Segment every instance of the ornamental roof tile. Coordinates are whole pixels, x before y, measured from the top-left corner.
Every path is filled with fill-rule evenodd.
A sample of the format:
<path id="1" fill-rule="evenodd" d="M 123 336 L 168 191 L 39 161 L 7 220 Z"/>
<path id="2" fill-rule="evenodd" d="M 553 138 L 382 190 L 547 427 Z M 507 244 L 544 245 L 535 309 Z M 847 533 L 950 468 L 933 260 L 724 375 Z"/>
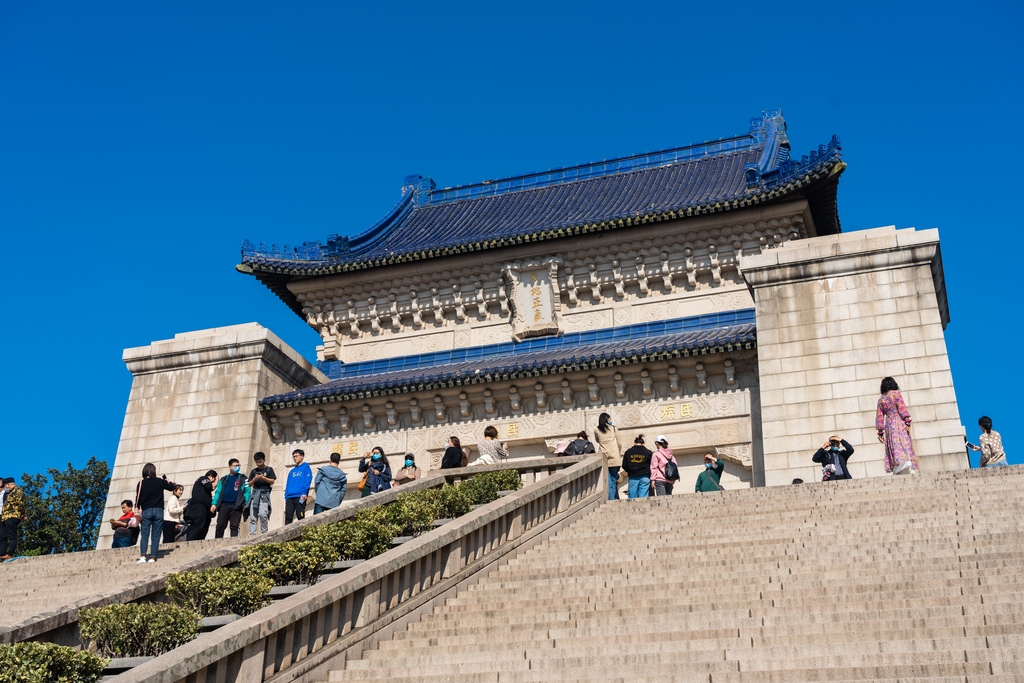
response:
<path id="1" fill-rule="evenodd" d="M 240 272 L 255 274 L 301 315 L 301 307 L 283 284 L 292 279 L 344 272 L 542 240 L 648 222 L 736 209 L 784 198 L 801 192 L 808 198 L 818 235 L 840 232 L 836 203 L 836 185 L 843 168 L 841 145 L 837 137 L 798 161 L 790 159 L 785 121 L 780 110 L 772 110 L 752 119 L 748 134 L 668 150 L 457 187 L 438 189 L 429 177 L 406 176 L 402 201 L 384 218 L 364 233 L 351 238 L 337 235 L 293 247 L 243 242 Z"/>
<path id="2" fill-rule="evenodd" d="M 655 358 L 688 355 L 716 349 L 731 350 L 737 346 L 749 348 L 757 342 L 752 309 L 699 317 L 709 322 L 716 315 L 734 324 L 693 328 L 693 319 L 679 319 L 652 324 L 645 330 L 656 334 L 643 335 L 642 325 L 614 329 L 615 334 L 603 334 L 614 330 L 604 330 L 547 339 L 549 348 L 520 345 L 522 352 L 490 357 L 478 347 L 450 362 L 423 366 L 412 361 L 413 367 L 401 367 L 400 359 L 389 359 L 392 366 L 402 368 L 370 374 L 354 373 L 319 386 L 264 398 L 260 402 L 261 410 L 357 398 L 384 393 L 401 393 L 525 376 L 563 372 L 613 362 L 624 364 L 647 361 Z"/>

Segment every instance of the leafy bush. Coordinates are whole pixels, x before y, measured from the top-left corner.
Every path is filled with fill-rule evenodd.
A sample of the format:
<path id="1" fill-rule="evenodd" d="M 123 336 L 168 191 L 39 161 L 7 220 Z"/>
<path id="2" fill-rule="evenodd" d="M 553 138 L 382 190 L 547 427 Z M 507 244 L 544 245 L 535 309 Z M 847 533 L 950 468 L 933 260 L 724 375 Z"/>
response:
<path id="1" fill-rule="evenodd" d="M 494 479 L 483 475 L 477 475 L 471 479 L 463 481 L 459 485 L 467 495 L 472 505 L 482 505 L 487 504 L 497 499 L 499 489 Z"/>
<path id="2" fill-rule="evenodd" d="M 43 552 L 42 548 L 36 548 L 28 550 L 23 551 L 19 554 L 22 556 L 29 557 L 41 556 Z"/>
<path id="3" fill-rule="evenodd" d="M 326 543 L 306 540 L 284 543 L 268 543 L 245 547 L 239 553 L 239 562 L 246 571 L 263 574 L 268 577 L 277 585 L 302 584 L 315 584 L 323 573 L 325 563 L 334 560 L 334 549 Z"/>
<path id="4" fill-rule="evenodd" d="M 101 655 L 111 657 L 159 656 L 194 639 L 200 630 L 201 616 L 195 611 L 167 603 L 130 603 L 83 610 L 79 618 L 80 631 L 84 639 L 91 641 Z"/>
<path id="5" fill-rule="evenodd" d="M 499 491 L 516 491 L 522 488 L 523 485 L 520 473 L 516 470 L 511 469 L 494 472 L 484 474 L 479 476 L 492 479 L 498 487 Z"/>
<path id="6" fill-rule="evenodd" d="M 91 653 L 49 643 L 35 642 L 23 642 L 12 645 L 0 645 L 0 683 L 92 683 L 100 678 L 107 661 Z"/>
<path id="7" fill-rule="evenodd" d="M 192 609 L 204 617 L 234 614 L 244 617 L 272 602 L 267 594 L 274 584 L 273 580 L 261 572 L 254 572 L 241 568 L 216 568 L 208 570 L 177 573 L 168 575 L 166 594 L 178 605 Z"/>

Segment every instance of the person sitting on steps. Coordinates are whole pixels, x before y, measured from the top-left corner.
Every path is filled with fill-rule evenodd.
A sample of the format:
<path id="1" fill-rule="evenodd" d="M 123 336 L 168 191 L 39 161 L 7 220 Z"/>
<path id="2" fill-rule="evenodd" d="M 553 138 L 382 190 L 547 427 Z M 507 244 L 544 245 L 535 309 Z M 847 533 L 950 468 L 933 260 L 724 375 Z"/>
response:
<path id="1" fill-rule="evenodd" d="M 813 461 L 822 465 L 822 481 L 829 481 L 853 478 L 849 471 L 847 462 L 854 452 L 854 448 L 846 441 L 837 436 L 831 436 L 815 454 L 812 458 Z"/>

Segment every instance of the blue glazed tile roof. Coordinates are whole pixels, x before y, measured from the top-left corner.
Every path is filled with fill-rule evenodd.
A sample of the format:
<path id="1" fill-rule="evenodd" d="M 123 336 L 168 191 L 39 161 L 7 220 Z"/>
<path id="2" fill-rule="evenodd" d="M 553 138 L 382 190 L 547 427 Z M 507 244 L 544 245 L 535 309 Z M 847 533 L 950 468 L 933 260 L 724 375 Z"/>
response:
<path id="1" fill-rule="evenodd" d="M 351 271 L 559 237 L 751 206 L 802 193 L 808 198 L 819 235 L 840 231 L 835 199 L 838 176 L 845 167 L 838 137 L 798 161 L 790 159 L 786 125 L 780 110 L 772 110 L 752 119 L 748 134 L 663 151 L 438 190 L 430 178 L 408 175 L 403 188 L 403 199 L 387 216 L 362 234 L 352 237 L 333 235 L 323 241 L 309 241 L 297 246 L 243 243 L 240 271 L 256 275 L 301 315 L 301 307 L 283 284 L 293 278 Z"/>
<path id="2" fill-rule="evenodd" d="M 565 344 L 508 355 L 482 358 L 472 357 L 432 366 L 394 369 L 372 374 L 361 374 L 337 379 L 319 386 L 265 398 L 260 401 L 261 410 L 266 410 L 338 400 L 361 399 L 367 396 L 427 390 L 443 386 L 458 386 L 518 377 L 529 377 L 601 366 L 609 363 L 626 364 L 701 353 L 719 349 L 752 348 L 757 342 L 754 322 L 740 322 L 728 325 L 683 331 L 677 321 L 665 321 L 665 329 L 680 331 L 593 343 L 590 339 L 603 338 L 588 332 L 576 339 L 552 338 L 548 341 L 567 339 Z"/>

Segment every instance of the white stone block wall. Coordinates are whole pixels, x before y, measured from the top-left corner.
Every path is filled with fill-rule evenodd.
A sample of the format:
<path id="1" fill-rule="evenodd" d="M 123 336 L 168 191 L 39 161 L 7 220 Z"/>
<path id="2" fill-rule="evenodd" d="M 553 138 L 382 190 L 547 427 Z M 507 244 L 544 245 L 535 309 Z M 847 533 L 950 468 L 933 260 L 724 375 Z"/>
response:
<path id="1" fill-rule="evenodd" d="M 120 500 L 133 499 L 144 463 L 154 463 L 159 474 L 185 486 L 185 497 L 190 495 L 193 482 L 210 468 L 226 474 L 228 460 L 235 456 L 249 472 L 254 451 L 270 452 L 272 441 L 258 410 L 259 398 L 311 386 L 327 380 L 323 374 L 270 331 L 255 323 L 179 334 L 173 339 L 125 350 L 123 358 L 134 377 L 112 475 L 104 520 L 120 515 Z M 278 526 L 283 509 L 283 478 L 272 501 Z M 106 522 L 101 530 L 98 548 L 110 547 L 112 532 Z"/>
<path id="2" fill-rule="evenodd" d="M 896 230 L 891 227 L 800 241 L 764 254 L 743 258 L 743 274 L 754 292 L 757 321 L 761 411 L 766 485 L 789 484 L 796 476 L 808 481 L 820 481 L 820 468 L 810 461 L 815 451 L 833 433 L 845 438 L 857 449 L 849 467 L 854 477 L 884 475 L 884 448 L 877 440 L 874 424 L 882 377 L 893 376 L 899 384 L 913 420 L 911 432 L 922 473 L 967 467 L 962 431 L 943 333 L 948 316 L 937 230 Z"/>

